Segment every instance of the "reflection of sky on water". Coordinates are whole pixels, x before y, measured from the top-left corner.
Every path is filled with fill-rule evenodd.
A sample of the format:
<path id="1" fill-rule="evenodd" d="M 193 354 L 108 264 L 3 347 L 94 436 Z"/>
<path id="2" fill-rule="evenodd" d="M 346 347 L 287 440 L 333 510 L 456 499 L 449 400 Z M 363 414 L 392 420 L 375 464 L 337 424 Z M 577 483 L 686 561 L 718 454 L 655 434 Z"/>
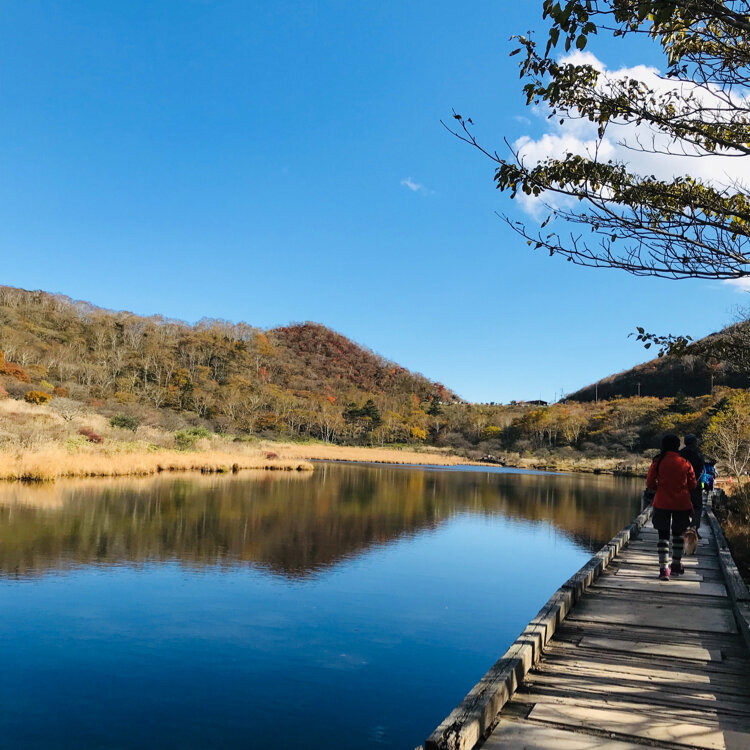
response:
<path id="1" fill-rule="evenodd" d="M 87 492 L 63 503 L 75 516 L 64 521 L 59 510 L 28 511 L 32 515 L 3 515 L 1 525 L 22 532 L 22 543 L 46 547 L 36 562 L 49 574 L 0 579 L 0 735 L 10 748 L 202 748 L 400 748 L 417 746 L 503 651 L 559 584 L 588 559 L 589 553 L 549 518 L 540 517 L 541 492 L 525 519 L 513 501 L 499 504 L 469 480 L 464 495 L 446 504 L 428 502 L 417 493 L 451 494 L 460 488 L 455 471 L 445 487 L 423 482 L 425 472 L 326 466 L 326 477 L 295 485 L 307 495 L 280 484 L 252 490 L 238 482 L 231 491 L 207 483 L 213 503 L 183 487 L 176 502 L 167 482 L 150 502 L 143 493 L 117 492 L 97 507 Z M 607 514 L 619 491 L 620 515 L 630 521 L 631 500 L 625 486 L 590 483 L 575 483 L 584 496 L 607 487 Z M 295 543 L 311 542 L 329 546 L 298 558 L 272 537 L 279 528 Z M 235 547 L 231 529 L 247 520 L 255 530 L 250 549 Z M 203 535 L 176 535 L 168 524 L 206 519 Z M 327 560 L 304 576 L 282 574 L 301 560 Z M 143 548 L 129 534 L 132 512 L 146 539 Z M 205 545 L 185 564 L 186 545 Z M 357 506 L 355 488 L 369 492 L 369 500 Z M 101 556 L 89 543 L 91 533 L 99 536 Z M 580 498 L 590 516 L 601 506 Z M 255 514 L 236 497 L 250 495 Z M 81 542 L 69 529 L 77 528 L 87 541 Z M 380 492 L 380 481 L 395 492 Z M 106 535 L 116 548 L 101 544 Z M 117 511 L 124 502 L 130 515 Z"/>

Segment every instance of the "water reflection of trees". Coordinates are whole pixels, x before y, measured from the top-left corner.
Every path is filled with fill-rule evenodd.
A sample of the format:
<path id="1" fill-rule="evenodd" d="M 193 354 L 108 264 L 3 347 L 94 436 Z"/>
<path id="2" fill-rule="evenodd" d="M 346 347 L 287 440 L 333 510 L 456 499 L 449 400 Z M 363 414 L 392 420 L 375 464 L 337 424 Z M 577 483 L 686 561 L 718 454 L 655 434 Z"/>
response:
<path id="1" fill-rule="evenodd" d="M 496 515 L 523 521 L 547 521 L 591 550 L 605 542 L 634 515 L 636 488 L 632 481 L 605 477 L 557 476 L 431 471 L 395 468 L 321 465 L 313 474 L 171 478 L 63 483 L 38 487 L 7 485 L 0 487 L 0 574 L 21 576 L 92 563 L 134 563 L 156 560 L 176 560 L 189 566 L 255 564 L 288 576 L 304 576 L 372 546 L 432 527 L 460 513 Z"/>

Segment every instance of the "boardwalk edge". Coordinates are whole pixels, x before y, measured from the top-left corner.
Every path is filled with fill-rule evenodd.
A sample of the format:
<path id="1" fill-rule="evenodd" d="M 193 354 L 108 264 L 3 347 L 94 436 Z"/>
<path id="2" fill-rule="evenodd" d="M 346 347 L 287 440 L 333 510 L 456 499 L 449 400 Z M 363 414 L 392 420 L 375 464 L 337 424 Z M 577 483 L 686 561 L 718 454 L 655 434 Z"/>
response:
<path id="1" fill-rule="evenodd" d="M 529 671 L 537 664 L 544 648 L 572 608 L 612 560 L 629 541 L 636 538 L 641 529 L 651 516 L 650 506 L 605 545 L 583 566 L 555 592 L 505 653 L 470 691 L 462 701 L 436 729 L 425 742 L 425 750 L 470 750 L 490 733 L 502 708 L 512 696 Z"/>
<path id="2" fill-rule="evenodd" d="M 732 605 L 734 616 L 740 631 L 747 646 L 750 650 L 750 591 L 742 577 L 732 556 L 727 541 L 720 524 L 713 511 L 712 505 L 710 502 L 706 509 L 706 514 L 714 536 L 718 550 L 718 558 Z"/>

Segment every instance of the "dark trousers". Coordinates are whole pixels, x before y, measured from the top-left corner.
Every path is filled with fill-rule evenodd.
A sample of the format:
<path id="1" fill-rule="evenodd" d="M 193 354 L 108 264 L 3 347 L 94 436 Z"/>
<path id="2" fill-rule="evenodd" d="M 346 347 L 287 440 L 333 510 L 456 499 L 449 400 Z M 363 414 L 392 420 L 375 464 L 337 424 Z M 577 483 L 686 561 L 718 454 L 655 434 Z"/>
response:
<path id="1" fill-rule="evenodd" d="M 701 523 L 701 519 L 703 504 L 703 492 L 701 487 L 697 487 L 696 489 L 691 491 L 691 500 L 694 509 L 694 513 L 691 525 L 697 530 Z"/>

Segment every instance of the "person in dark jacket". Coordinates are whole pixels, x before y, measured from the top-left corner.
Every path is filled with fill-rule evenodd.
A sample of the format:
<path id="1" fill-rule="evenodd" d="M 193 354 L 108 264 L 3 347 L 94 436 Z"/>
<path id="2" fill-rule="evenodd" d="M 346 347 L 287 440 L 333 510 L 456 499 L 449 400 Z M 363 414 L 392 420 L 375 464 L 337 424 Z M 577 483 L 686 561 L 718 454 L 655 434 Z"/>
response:
<path id="1" fill-rule="evenodd" d="M 714 481 L 717 475 L 715 464 L 715 460 L 711 459 L 706 459 L 704 478 L 705 476 L 704 485 L 707 492 L 712 492 L 714 488 Z"/>
<path id="2" fill-rule="evenodd" d="M 697 487 L 691 491 L 691 500 L 694 510 L 693 519 L 691 525 L 697 530 L 701 524 L 701 520 L 703 503 L 703 490 L 701 482 L 705 466 L 705 458 L 698 448 L 698 438 L 692 434 L 687 434 L 684 439 L 685 447 L 680 451 L 680 455 L 690 463 L 693 469 L 695 477 L 698 482 Z"/>
<path id="3" fill-rule="evenodd" d="M 667 581 L 671 575 L 680 575 L 685 572 L 681 562 L 684 545 L 683 535 L 689 525 L 693 512 L 690 492 L 698 486 L 692 466 L 686 459 L 679 455 L 680 441 L 678 436 L 669 433 L 662 439 L 660 455 L 656 456 L 649 469 L 646 482 L 647 488 L 654 491 L 652 522 L 659 535 L 657 546 L 659 562 L 659 579 Z M 669 564 L 670 549 L 670 534 L 672 543 L 671 568 Z"/>

